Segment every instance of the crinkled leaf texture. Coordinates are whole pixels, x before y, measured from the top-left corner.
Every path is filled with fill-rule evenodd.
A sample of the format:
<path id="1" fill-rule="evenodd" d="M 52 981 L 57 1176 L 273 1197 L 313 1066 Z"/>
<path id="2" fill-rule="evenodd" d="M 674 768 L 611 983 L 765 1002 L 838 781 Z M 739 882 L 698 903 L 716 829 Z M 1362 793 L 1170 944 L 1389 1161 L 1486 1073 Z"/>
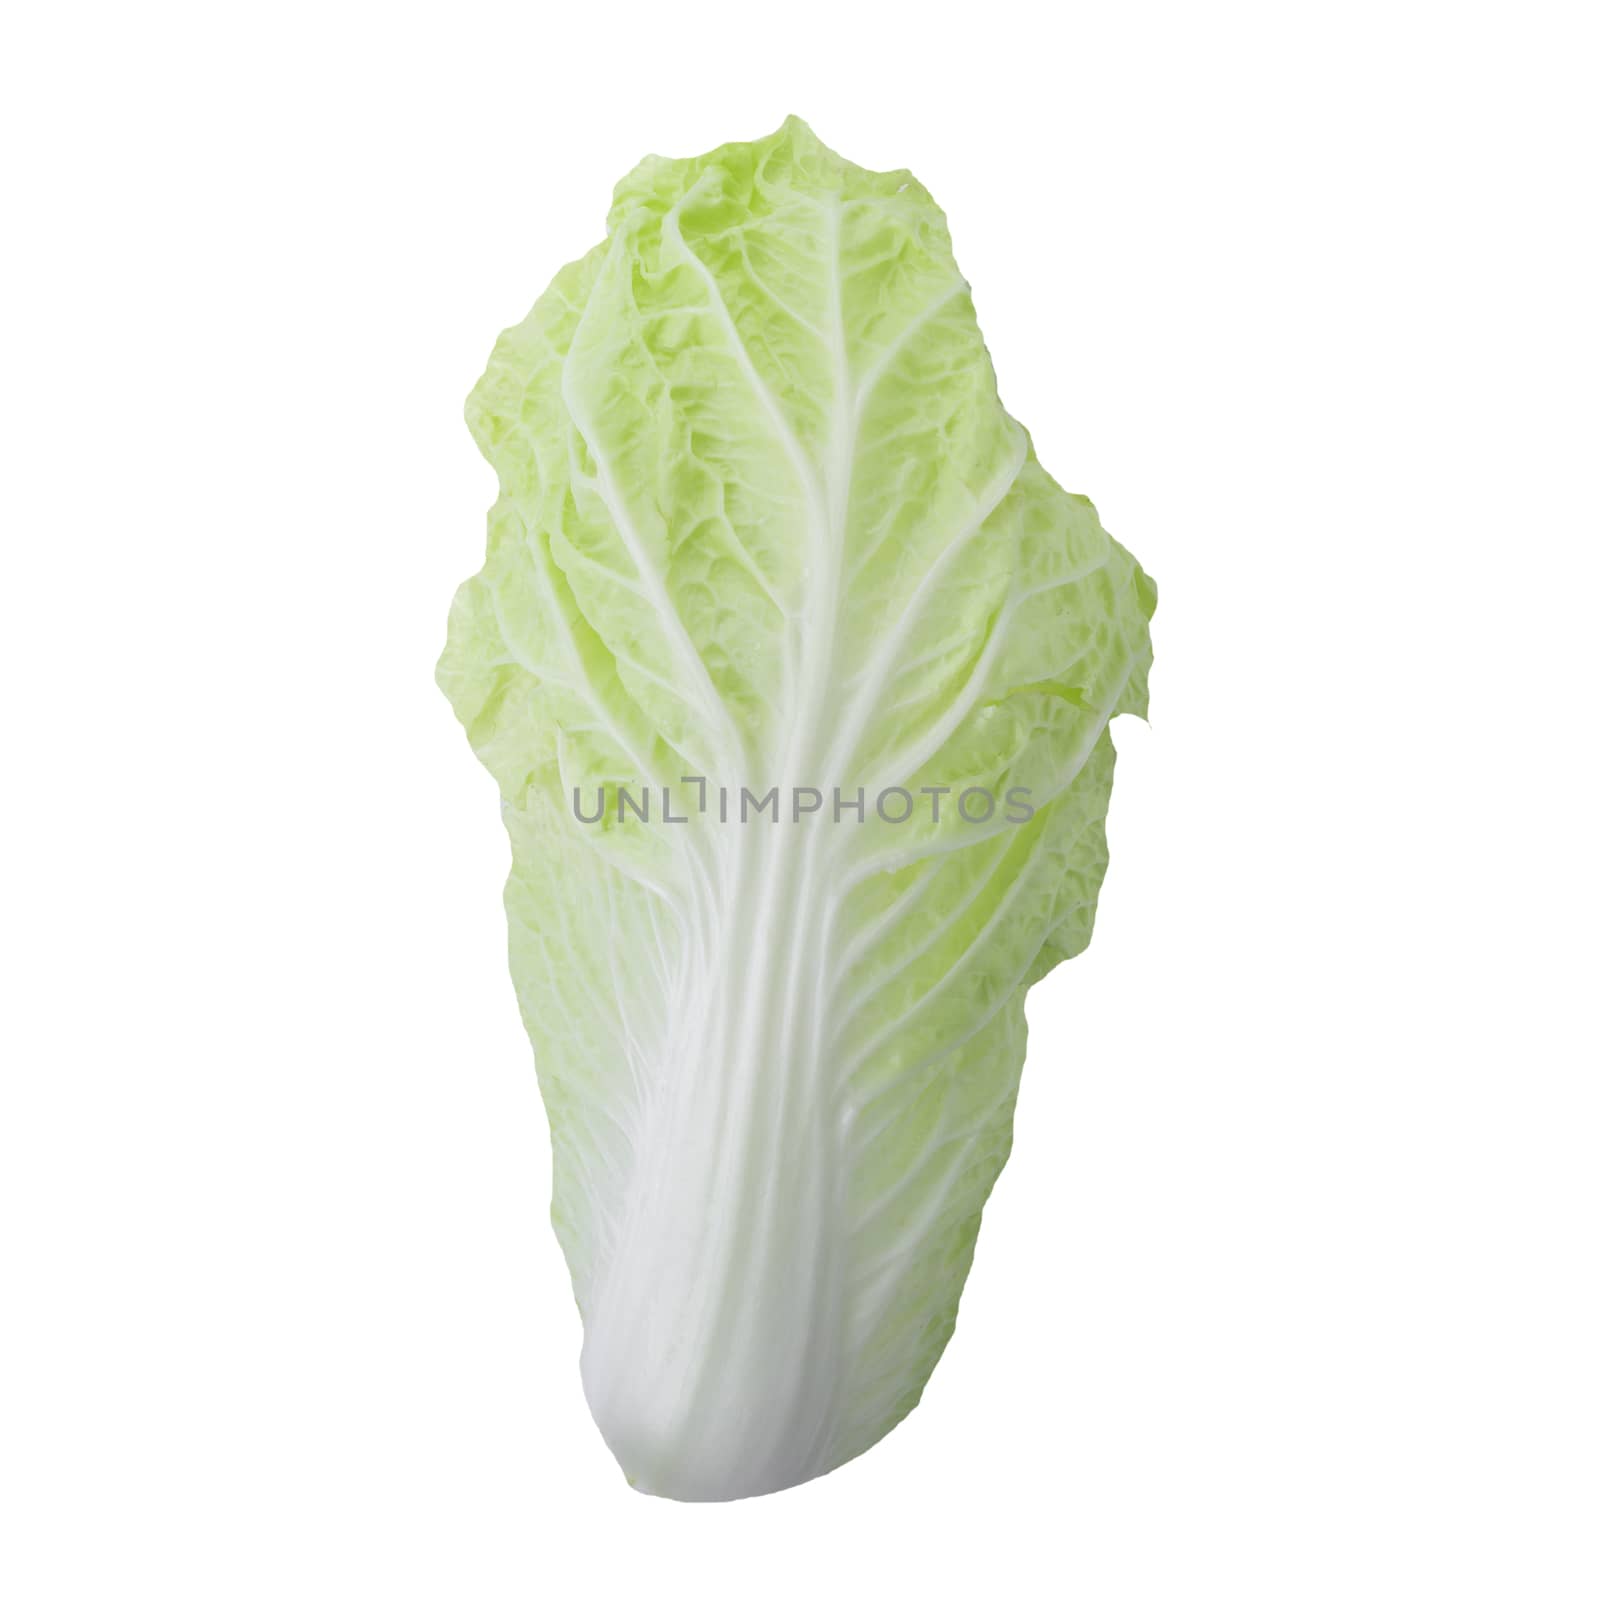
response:
<path id="1" fill-rule="evenodd" d="M 793 118 L 771 137 L 690 160 L 647 159 L 617 187 L 605 242 L 561 272 L 525 321 L 502 336 L 467 408 L 471 430 L 499 478 L 485 566 L 456 596 L 439 679 L 501 794 L 515 860 L 506 893 L 513 974 L 553 1131 L 555 1224 L 584 1321 L 583 1382 L 596 1422 L 634 1485 L 680 1499 L 724 1499 L 778 1490 L 828 1471 L 876 1442 L 913 1408 L 952 1329 L 984 1202 L 1007 1155 L 1025 1040 L 1025 989 L 1088 942 L 1104 867 L 1114 714 L 1145 711 L 1154 587 L 1081 497 L 1064 492 L 1037 463 L 1027 433 L 1005 412 L 940 210 L 907 172 L 871 173 L 840 159 Z M 865 789 L 867 814 L 720 822 L 716 792 Z M 709 807 L 684 824 L 576 820 L 601 785 L 673 786 L 678 815 L 706 778 Z M 1032 820 L 965 821 L 954 794 L 1031 790 Z M 896 785 L 917 798 L 909 821 L 881 821 L 872 796 Z"/>

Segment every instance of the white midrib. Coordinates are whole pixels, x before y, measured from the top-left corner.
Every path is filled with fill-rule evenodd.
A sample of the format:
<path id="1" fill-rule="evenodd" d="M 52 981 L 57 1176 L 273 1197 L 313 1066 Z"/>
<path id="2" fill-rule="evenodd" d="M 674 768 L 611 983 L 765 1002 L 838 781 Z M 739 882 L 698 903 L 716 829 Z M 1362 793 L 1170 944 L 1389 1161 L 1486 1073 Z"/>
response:
<path id="1" fill-rule="evenodd" d="M 739 876 L 746 877 L 758 852 L 759 907 L 751 937 L 732 951 L 743 971 L 742 1025 L 731 1053 L 712 1067 L 728 1070 L 736 1136 L 727 1142 L 721 1194 L 730 1207 L 755 1211 L 729 1239 L 720 1283 L 746 1286 L 775 1269 L 785 1277 L 781 1295 L 807 1328 L 800 1369 L 806 1380 L 794 1386 L 787 1423 L 776 1430 L 772 1448 L 787 1457 L 809 1418 L 816 1433 L 829 1433 L 840 1390 L 838 1339 L 840 1271 L 829 1242 L 837 1233 L 837 1151 L 832 1147 L 816 997 L 829 989 L 821 926 L 829 914 L 821 829 L 780 825 L 772 840 L 748 829 L 738 830 Z M 837 199 L 823 205 L 829 273 L 828 335 L 833 406 L 820 483 L 781 410 L 755 371 L 709 275 L 707 283 L 741 363 L 797 468 L 811 513 L 811 560 L 802 616 L 798 693 L 785 694 L 795 711 L 777 768 L 780 801 L 813 778 L 832 696 L 844 544 L 859 413 L 851 380 L 842 306 L 841 205 Z M 732 1321 L 723 1329 L 729 1356 L 764 1340 L 757 1323 L 773 1304 L 769 1294 L 749 1292 L 731 1295 Z M 780 1228 L 791 1227 L 808 1201 L 815 1210 L 792 1255 L 771 1249 Z M 767 1464 L 780 1476 L 817 1466 L 790 1458 Z M 701 1373 L 701 1387 L 715 1376 L 710 1364 Z"/>
<path id="2" fill-rule="evenodd" d="M 822 1036 L 815 1001 L 828 990 L 822 925 L 829 911 L 817 854 L 821 829 L 761 823 L 731 829 L 719 854 L 714 948 L 697 959 L 699 1038 L 681 1041 L 648 1110 L 639 1171 L 617 1250 L 593 1299 L 585 1356 L 586 1387 L 603 1428 L 623 1433 L 643 1427 L 650 1438 L 614 1438 L 613 1446 L 642 1460 L 658 1447 L 676 1456 L 671 1492 L 699 1495 L 797 1481 L 820 1468 L 814 1452 L 832 1433 L 841 1390 L 839 1294 L 837 1160 L 820 1055 Z M 828 444 L 820 468 L 812 463 L 752 365 L 710 274 L 684 244 L 674 216 L 668 230 L 701 277 L 739 364 L 798 476 L 808 512 L 810 555 L 796 679 L 790 688 L 783 744 L 773 768 L 781 796 L 790 794 L 818 758 L 832 698 L 843 547 L 857 414 L 843 329 L 838 204 L 825 208 L 831 274 L 830 356 L 834 401 Z M 742 1484 L 718 1481 L 737 1462 Z M 669 1342 L 651 1344 L 650 1326 Z"/>

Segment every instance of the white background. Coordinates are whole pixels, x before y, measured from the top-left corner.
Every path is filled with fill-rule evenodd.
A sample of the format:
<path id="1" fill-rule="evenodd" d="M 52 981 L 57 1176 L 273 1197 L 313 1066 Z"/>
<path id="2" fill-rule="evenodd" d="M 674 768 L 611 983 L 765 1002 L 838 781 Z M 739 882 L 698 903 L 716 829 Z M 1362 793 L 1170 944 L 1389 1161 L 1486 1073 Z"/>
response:
<path id="1" fill-rule="evenodd" d="M 9 1597 L 320 1597 L 1046 1593 L 1088 1597 L 1587 1596 L 1600 1592 L 1593 648 L 1597 576 L 1594 52 L 1578 5 L 1031 6 L 312 7 L 31 7 L 4 25 L 4 332 L 4 1101 L 0 1108 L 0 1589 Z M 1110 870 L 1094 947 L 1038 991 L 1014 1157 L 992 1201 L 956 1337 L 914 1417 L 837 1475 L 764 1502 L 686 1508 L 629 1492 L 586 1416 L 576 1370 L 580 1328 L 545 1212 L 550 1171 L 542 1113 L 504 967 L 499 887 L 508 859 L 492 792 L 430 679 L 452 588 L 479 564 L 492 482 L 459 417 L 494 337 L 600 231 L 611 184 L 648 150 L 681 156 L 768 132 L 791 110 L 860 164 L 912 167 L 946 208 L 1010 408 L 1161 583 L 1152 727 L 1122 723 Z"/>

